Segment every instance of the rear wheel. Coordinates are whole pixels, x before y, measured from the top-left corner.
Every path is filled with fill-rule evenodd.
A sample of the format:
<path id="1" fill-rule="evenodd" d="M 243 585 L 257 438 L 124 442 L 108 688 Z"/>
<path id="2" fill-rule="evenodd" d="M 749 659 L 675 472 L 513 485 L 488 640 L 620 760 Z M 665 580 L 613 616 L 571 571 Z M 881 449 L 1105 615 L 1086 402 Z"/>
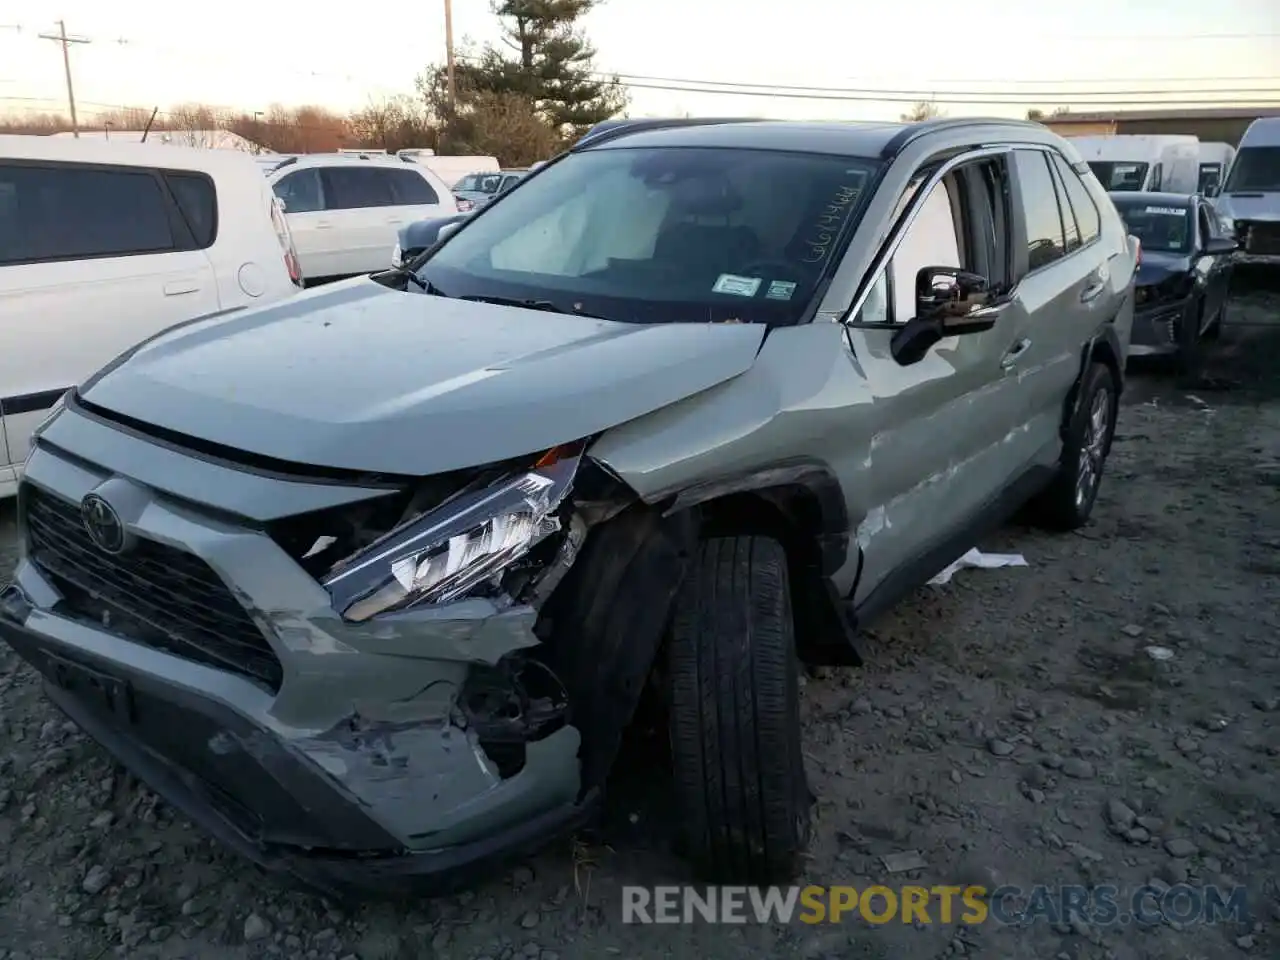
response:
<path id="1" fill-rule="evenodd" d="M 670 643 L 671 689 L 670 733 L 685 852 L 699 874 L 709 881 L 770 885 L 796 876 L 810 837 L 812 797 L 808 788 L 801 750 L 798 671 L 786 554 L 777 540 L 739 535 L 704 541 L 677 602 Z"/>
<path id="2" fill-rule="evenodd" d="M 1057 473 L 1051 484 L 1031 505 L 1036 520 L 1043 525 L 1058 530 L 1074 530 L 1087 523 L 1097 498 L 1105 463 L 1114 433 L 1118 402 L 1117 382 L 1112 370 L 1104 363 L 1094 362 L 1087 368 L 1079 387 L 1079 400 L 1068 428 Z"/>

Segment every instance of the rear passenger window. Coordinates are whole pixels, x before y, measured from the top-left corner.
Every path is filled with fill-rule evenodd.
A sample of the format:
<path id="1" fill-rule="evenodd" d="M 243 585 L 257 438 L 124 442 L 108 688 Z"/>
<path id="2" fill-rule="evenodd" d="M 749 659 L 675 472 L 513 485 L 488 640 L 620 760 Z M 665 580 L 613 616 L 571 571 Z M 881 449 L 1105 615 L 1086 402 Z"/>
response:
<path id="1" fill-rule="evenodd" d="M 437 193 L 422 175 L 407 169 L 386 171 L 391 177 L 391 185 L 396 203 L 400 205 L 435 205 L 440 202 Z"/>
<path id="2" fill-rule="evenodd" d="M 371 167 L 335 167 L 322 169 L 325 198 L 325 208 L 331 210 L 391 206 L 396 204 L 388 171 Z"/>
<path id="3" fill-rule="evenodd" d="M 1016 150 L 1014 156 L 1020 189 L 1022 210 L 1027 232 L 1029 270 L 1036 270 L 1052 263 L 1065 256 L 1065 237 L 1055 186 L 1045 154 L 1037 150 Z"/>
<path id="4" fill-rule="evenodd" d="M 1051 169 L 1059 203 L 1059 208 L 1064 230 L 1064 249 L 1066 254 L 1070 254 L 1079 249 L 1081 245 L 1080 233 L 1061 175 L 1050 155 L 1046 154 Z"/>
<path id="5" fill-rule="evenodd" d="M 274 184 L 274 193 L 284 202 L 286 213 L 301 213 L 316 212 L 324 209 L 324 198 L 318 170 L 314 168 L 292 172 Z"/>
<path id="6" fill-rule="evenodd" d="M 1082 245 L 1087 245 L 1099 236 L 1101 227 L 1100 215 L 1091 195 L 1079 176 L 1061 156 L 1054 154 L 1053 163 L 1065 188 L 1070 207 L 1074 214 Z"/>
<path id="7" fill-rule="evenodd" d="M 165 173 L 165 179 L 193 236 L 197 250 L 211 247 L 217 235 L 217 200 L 215 186 L 209 178 L 200 174 L 176 173 Z"/>
<path id="8" fill-rule="evenodd" d="M 0 196 L 8 197 L 0 214 L 0 263 L 29 262 L 147 254 L 175 249 L 169 217 L 169 207 L 157 176 L 148 171 L 71 166 L 0 165 Z"/>

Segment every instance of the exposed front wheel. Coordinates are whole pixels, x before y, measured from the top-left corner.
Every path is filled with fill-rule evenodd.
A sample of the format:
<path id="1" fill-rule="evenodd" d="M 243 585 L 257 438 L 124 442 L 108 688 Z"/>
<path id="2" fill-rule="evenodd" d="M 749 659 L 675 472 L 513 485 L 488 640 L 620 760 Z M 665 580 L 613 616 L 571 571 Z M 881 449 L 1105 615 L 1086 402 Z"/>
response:
<path id="1" fill-rule="evenodd" d="M 1088 367 L 1080 383 L 1079 401 L 1067 430 L 1061 459 L 1055 478 L 1032 506 L 1037 520 L 1046 526 L 1060 530 L 1073 530 L 1087 523 L 1096 500 L 1115 428 L 1115 420 L 1118 409 L 1118 387 L 1115 376 L 1107 365 L 1095 362 Z"/>
<path id="2" fill-rule="evenodd" d="M 670 643 L 671 687 L 670 735 L 685 850 L 699 874 L 712 883 L 771 884 L 794 878 L 809 842 L 812 804 L 801 753 L 798 670 L 786 555 L 780 543 L 769 538 L 744 536 L 711 539 L 702 544 L 677 602 Z"/>

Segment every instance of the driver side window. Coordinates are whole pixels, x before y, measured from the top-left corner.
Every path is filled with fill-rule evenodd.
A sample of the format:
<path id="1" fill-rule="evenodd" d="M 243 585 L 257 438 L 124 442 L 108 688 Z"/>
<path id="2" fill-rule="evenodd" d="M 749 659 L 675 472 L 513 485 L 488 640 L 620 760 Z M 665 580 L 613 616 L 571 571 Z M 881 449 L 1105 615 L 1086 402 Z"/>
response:
<path id="1" fill-rule="evenodd" d="M 958 224 L 958 196 L 952 185 L 952 178 L 948 177 L 936 185 L 924 199 L 887 269 L 888 289 L 892 291 L 892 321 L 903 324 L 914 316 L 916 304 L 915 295 L 916 274 L 921 269 L 928 266 L 962 267 L 962 263 Z"/>

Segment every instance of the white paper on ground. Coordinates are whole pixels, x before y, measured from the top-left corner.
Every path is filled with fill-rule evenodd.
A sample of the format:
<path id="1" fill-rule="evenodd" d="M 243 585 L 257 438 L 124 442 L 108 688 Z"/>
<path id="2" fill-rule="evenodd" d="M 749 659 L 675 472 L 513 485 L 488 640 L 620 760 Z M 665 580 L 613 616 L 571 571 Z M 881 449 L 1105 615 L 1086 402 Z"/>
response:
<path id="1" fill-rule="evenodd" d="M 993 554 L 983 553 L 975 548 L 968 551 L 929 581 L 930 584 L 939 585 L 948 583 L 957 570 L 968 567 L 972 568 L 991 569 L 1005 567 L 1025 567 L 1029 565 L 1021 554 Z"/>

